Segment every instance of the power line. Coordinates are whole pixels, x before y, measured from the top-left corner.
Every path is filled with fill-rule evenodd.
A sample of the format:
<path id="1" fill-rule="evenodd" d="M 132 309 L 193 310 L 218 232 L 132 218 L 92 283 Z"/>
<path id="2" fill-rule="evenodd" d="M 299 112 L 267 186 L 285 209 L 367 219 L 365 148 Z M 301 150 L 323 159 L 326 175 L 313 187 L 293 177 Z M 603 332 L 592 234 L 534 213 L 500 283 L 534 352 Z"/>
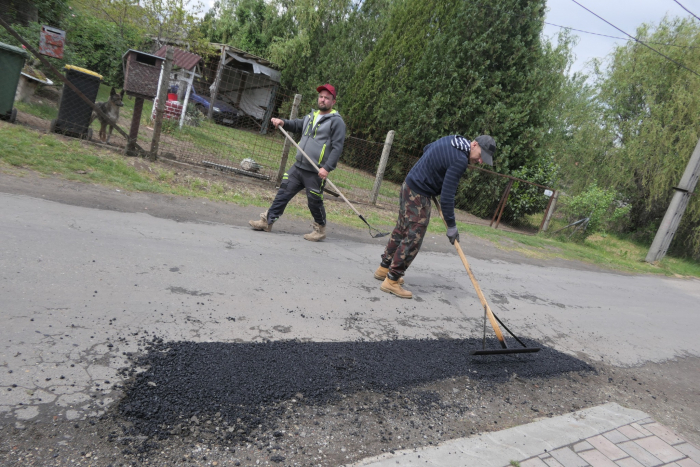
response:
<path id="1" fill-rule="evenodd" d="M 695 71 L 687 67 L 673 59 L 660 52 L 643 42 L 619 28 L 584 6 L 576 0 L 571 0 L 575 3 L 587 11 L 606 23 L 640 44 L 648 48 L 654 52 L 660 55 L 678 66 L 687 70 L 700 78 L 700 74 Z"/>
<path id="2" fill-rule="evenodd" d="M 676 3 L 682 8 L 693 16 L 697 19 L 700 20 L 700 18 L 681 4 L 678 0 L 674 0 L 675 4 Z"/>
<path id="3" fill-rule="evenodd" d="M 582 30 L 566 26 L 564 26 L 544 21 L 544 24 L 546 24 L 564 29 L 595 35 L 614 39 L 623 40 L 627 40 L 627 38 L 617 36 L 613 36 L 599 33 Z M 635 38 L 637 42 L 649 44 L 669 46 L 681 48 L 700 48 L 695 46 L 687 46 L 667 43 L 663 43 L 643 41 Z"/>

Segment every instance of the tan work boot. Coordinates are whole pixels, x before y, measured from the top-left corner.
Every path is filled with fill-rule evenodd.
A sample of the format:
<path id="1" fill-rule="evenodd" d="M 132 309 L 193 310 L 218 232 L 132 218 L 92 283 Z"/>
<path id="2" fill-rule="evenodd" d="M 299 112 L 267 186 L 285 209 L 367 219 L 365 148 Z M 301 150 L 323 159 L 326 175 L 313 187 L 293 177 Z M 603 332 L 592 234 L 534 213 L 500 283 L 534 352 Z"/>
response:
<path id="1" fill-rule="evenodd" d="M 380 287 L 382 291 L 393 294 L 401 298 L 412 299 L 412 293 L 402 288 L 398 281 L 393 281 L 387 276 L 384 280 Z"/>
<path id="2" fill-rule="evenodd" d="M 260 214 L 260 220 L 254 221 L 249 221 L 249 223 L 254 230 L 270 232 L 271 231 L 272 223 L 268 224 L 267 217 L 267 211 Z"/>
<path id="3" fill-rule="evenodd" d="M 322 240 L 326 238 L 325 229 L 325 225 L 320 225 L 315 222 L 312 224 L 313 232 L 304 235 L 304 239 L 311 241 L 317 242 Z"/>
<path id="4" fill-rule="evenodd" d="M 374 278 L 378 280 L 382 280 L 382 281 L 386 278 L 389 271 L 389 269 L 381 266 L 375 271 L 374 276 Z M 398 281 L 397 281 L 399 285 L 403 285 L 404 283 L 404 278 L 400 277 Z"/>

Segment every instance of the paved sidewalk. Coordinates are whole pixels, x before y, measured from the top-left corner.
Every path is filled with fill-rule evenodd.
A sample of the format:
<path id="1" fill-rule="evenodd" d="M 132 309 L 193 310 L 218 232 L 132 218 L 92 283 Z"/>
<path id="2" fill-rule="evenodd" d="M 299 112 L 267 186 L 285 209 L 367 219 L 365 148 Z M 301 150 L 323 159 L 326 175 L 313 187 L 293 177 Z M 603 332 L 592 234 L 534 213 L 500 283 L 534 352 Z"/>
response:
<path id="1" fill-rule="evenodd" d="M 386 467 L 400 465 L 420 465 L 450 467 L 454 466 L 505 467 L 511 466 L 513 461 L 518 461 L 520 467 L 700 467 L 700 450 L 687 442 L 643 412 L 622 407 L 614 403 L 604 405 L 496 432 L 446 442 L 436 447 L 414 450 L 400 451 L 393 455 L 384 455 L 363 460 L 354 466 Z"/>

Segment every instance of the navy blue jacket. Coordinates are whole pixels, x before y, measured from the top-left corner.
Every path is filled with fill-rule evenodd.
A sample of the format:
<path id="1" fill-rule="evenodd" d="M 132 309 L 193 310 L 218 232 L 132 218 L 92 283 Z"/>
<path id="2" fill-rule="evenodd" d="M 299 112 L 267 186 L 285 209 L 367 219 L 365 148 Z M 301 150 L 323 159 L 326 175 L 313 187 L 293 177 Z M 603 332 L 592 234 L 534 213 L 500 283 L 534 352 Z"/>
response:
<path id="1" fill-rule="evenodd" d="M 410 171 L 405 181 L 413 191 L 425 196 L 439 196 L 444 219 L 449 228 L 456 225 L 454 209 L 454 200 L 460 178 L 467 169 L 469 158 L 469 145 L 463 150 L 453 146 L 452 142 L 456 135 L 449 135 L 439 139 L 425 146 L 423 155 Z"/>

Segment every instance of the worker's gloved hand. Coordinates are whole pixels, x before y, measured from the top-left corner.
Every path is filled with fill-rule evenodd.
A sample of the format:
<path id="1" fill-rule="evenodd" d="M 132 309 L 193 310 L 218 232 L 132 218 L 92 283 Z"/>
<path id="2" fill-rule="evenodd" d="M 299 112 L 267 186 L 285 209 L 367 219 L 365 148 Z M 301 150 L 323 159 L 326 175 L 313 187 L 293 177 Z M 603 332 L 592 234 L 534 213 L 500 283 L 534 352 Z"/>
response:
<path id="1" fill-rule="evenodd" d="M 447 235 L 450 242 L 450 243 L 454 245 L 455 240 L 459 241 L 459 234 L 456 226 L 452 227 L 447 228 Z"/>

